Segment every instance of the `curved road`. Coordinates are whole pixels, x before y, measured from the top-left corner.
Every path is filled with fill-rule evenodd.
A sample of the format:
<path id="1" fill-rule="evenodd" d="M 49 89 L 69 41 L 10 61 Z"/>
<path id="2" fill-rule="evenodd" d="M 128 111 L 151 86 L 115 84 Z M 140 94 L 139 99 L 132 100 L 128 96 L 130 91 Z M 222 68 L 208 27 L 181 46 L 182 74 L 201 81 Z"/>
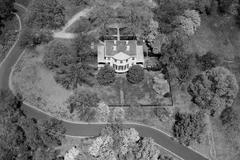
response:
<path id="1" fill-rule="evenodd" d="M 127 124 L 124 126 L 129 127 L 136 128 L 142 137 L 143 136 L 148 137 L 152 137 L 155 141 L 156 143 L 186 160 L 206 160 L 208 159 L 204 157 L 190 149 L 181 145 L 178 143 L 174 141 L 168 136 L 162 132 L 158 130 L 145 126 L 143 126 L 135 124 Z M 9 53 L 5 59 L 0 65 L 0 88 L 3 89 L 9 89 L 8 85 L 9 77 L 11 71 L 11 67 L 13 66 L 24 49 L 20 48 L 19 43 L 20 42 L 17 42 Z M 102 124 L 80 124 L 68 122 L 63 122 L 63 124 L 67 131 L 66 134 L 74 136 L 95 136 L 99 134 L 100 129 L 104 127 L 104 125 Z M 47 115 L 42 112 L 38 111 L 31 107 L 26 105 L 22 105 L 24 106 L 22 107 L 24 111 L 29 117 L 33 117 L 37 119 L 50 119 L 51 117 Z M 25 12 L 24 8 L 20 7 L 21 6 L 16 5 L 16 7 L 18 11 L 18 15 L 19 15 L 22 20 Z"/>

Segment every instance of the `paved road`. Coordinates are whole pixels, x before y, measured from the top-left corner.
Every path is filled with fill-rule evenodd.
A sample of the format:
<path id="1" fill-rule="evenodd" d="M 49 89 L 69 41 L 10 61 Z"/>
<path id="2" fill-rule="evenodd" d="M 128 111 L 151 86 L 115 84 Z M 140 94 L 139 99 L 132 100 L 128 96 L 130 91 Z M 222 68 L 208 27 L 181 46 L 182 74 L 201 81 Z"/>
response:
<path id="1" fill-rule="evenodd" d="M 179 156 L 186 160 L 208 160 L 199 154 L 185 147 L 174 141 L 169 137 L 163 133 L 150 127 L 133 124 L 129 124 L 125 126 L 135 128 L 137 129 L 141 136 L 152 137 L 155 141 L 158 144 L 169 150 Z M 11 68 L 14 64 L 22 52 L 24 50 L 19 47 L 19 43 L 17 43 L 0 67 L 0 88 L 3 89 L 8 89 L 9 73 L 10 75 L 11 69 Z M 66 122 L 63 122 L 64 127 L 67 129 L 67 133 L 68 135 L 77 136 L 94 136 L 98 135 L 99 131 L 104 127 L 104 125 L 98 124 L 78 124 Z M 28 106 L 24 105 L 23 109 L 27 116 L 33 117 L 37 119 L 43 119 L 45 120 L 50 118 L 50 117 L 42 112 L 40 112 Z M 22 20 L 23 16 L 25 10 L 20 7 L 16 6 L 19 12 L 18 13 Z"/>

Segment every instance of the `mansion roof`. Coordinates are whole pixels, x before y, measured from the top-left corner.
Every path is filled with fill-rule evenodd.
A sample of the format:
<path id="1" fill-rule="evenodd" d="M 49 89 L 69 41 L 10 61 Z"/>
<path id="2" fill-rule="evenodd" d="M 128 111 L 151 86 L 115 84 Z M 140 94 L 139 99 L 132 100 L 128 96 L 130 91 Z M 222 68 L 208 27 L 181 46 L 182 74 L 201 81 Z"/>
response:
<path id="1" fill-rule="evenodd" d="M 124 40 L 117 40 L 119 41 L 113 40 L 106 40 L 105 43 L 105 55 L 108 56 L 113 56 L 121 52 L 122 52 L 130 56 L 136 56 L 137 41 L 132 40 L 128 41 Z"/>

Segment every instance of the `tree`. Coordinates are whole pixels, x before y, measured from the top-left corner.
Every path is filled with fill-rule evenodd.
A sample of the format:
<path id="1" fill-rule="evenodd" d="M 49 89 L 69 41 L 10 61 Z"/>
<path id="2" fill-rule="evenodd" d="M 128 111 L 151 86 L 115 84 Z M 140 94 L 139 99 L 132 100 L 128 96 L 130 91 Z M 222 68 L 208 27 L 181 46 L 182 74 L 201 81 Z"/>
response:
<path id="1" fill-rule="evenodd" d="M 108 65 L 106 65 L 100 69 L 97 75 L 97 80 L 100 85 L 109 85 L 115 81 L 115 70 L 111 67 Z"/>
<path id="2" fill-rule="evenodd" d="M 77 37 L 74 40 L 73 46 L 78 56 L 84 55 L 82 56 L 82 57 L 79 58 L 83 58 L 83 56 L 85 56 L 86 57 L 88 55 L 94 55 L 94 52 L 92 48 L 91 49 L 91 44 L 95 42 L 97 42 L 93 35 L 91 35 L 84 33 L 79 33 Z"/>
<path id="3" fill-rule="evenodd" d="M 45 54 L 43 59 L 45 64 L 47 68 L 56 72 L 55 79 L 55 81 L 63 86 L 64 88 L 69 89 L 74 89 L 78 87 L 78 85 L 82 85 L 84 83 L 88 85 L 93 85 L 93 80 L 94 76 L 93 72 L 95 68 L 93 66 L 89 65 L 90 61 L 88 57 L 91 53 L 86 53 L 80 54 L 73 52 L 70 48 L 60 41 L 53 41 L 53 42 L 49 44 L 47 51 Z"/>
<path id="4" fill-rule="evenodd" d="M 222 120 L 222 125 L 232 125 L 234 123 L 238 122 L 238 116 L 236 112 L 232 107 L 227 107 L 229 108 L 225 108 L 222 112 L 220 116 L 221 122 Z"/>
<path id="5" fill-rule="evenodd" d="M 69 89 L 75 89 L 83 84 L 88 84 L 86 85 L 92 86 L 93 84 L 93 79 L 94 75 L 93 72 L 94 68 L 88 64 L 86 63 L 80 63 L 75 64 L 75 62 L 71 62 L 73 63 L 62 67 L 57 70 L 55 77 L 54 77 L 56 82 L 62 85 L 64 88 Z"/>
<path id="6" fill-rule="evenodd" d="M 163 121 L 167 119 L 170 115 L 169 111 L 165 108 L 159 107 L 158 107 L 154 109 L 154 113 L 158 118 L 160 121 Z"/>
<path id="7" fill-rule="evenodd" d="M 153 41 L 151 42 L 150 43 L 152 50 L 153 53 L 156 54 L 160 54 L 162 51 L 162 47 L 163 45 L 167 45 L 169 43 L 168 41 L 168 37 L 164 34 L 158 33 Z"/>
<path id="8" fill-rule="evenodd" d="M 0 36 L 2 32 L 2 28 L 6 25 L 4 25 L 5 22 L 12 19 L 16 10 L 14 7 L 15 0 L 0 0 Z"/>
<path id="9" fill-rule="evenodd" d="M 98 105 L 97 109 L 96 110 L 96 119 L 102 122 L 107 122 L 109 118 L 110 112 L 109 106 L 103 102 L 100 102 Z"/>
<path id="10" fill-rule="evenodd" d="M 189 146 L 191 143 L 196 141 L 196 142 L 200 143 L 201 141 L 201 136 L 204 132 L 205 131 L 204 114 L 202 113 L 191 114 L 183 113 L 177 113 L 175 116 L 175 122 L 173 126 L 173 134 L 180 142 L 181 143 L 187 145 L 185 146 Z"/>
<path id="11" fill-rule="evenodd" d="M 48 69 L 53 70 L 60 68 L 64 66 L 66 66 L 70 65 L 73 61 L 73 54 L 70 49 L 70 48 L 66 46 L 63 42 L 59 41 L 53 41 L 48 45 L 47 50 L 44 55 L 43 62 L 44 60 L 44 63 Z"/>
<path id="12" fill-rule="evenodd" d="M 96 141 L 95 139 L 93 143 L 89 148 L 89 152 L 91 156 L 92 155 L 94 157 L 98 157 L 99 160 L 116 160 L 116 158 L 113 151 L 112 152 L 111 148 L 113 144 L 113 140 L 112 137 L 108 136 L 102 136 L 97 138 L 96 137 Z"/>
<path id="13" fill-rule="evenodd" d="M 0 91 L 0 127 L 1 125 L 0 134 L 0 159 L 22 159 L 51 160 L 56 159 L 59 154 L 55 148 L 61 145 L 61 142 L 64 137 L 65 130 L 61 122 L 56 120 L 52 120 L 45 122 L 40 122 L 35 119 L 31 119 L 26 116 L 21 109 L 22 101 L 21 97 L 17 96 L 13 96 L 10 91 Z"/>
<path id="14" fill-rule="evenodd" d="M 131 83 L 136 84 L 141 82 L 144 78 L 144 72 L 143 68 L 139 65 L 133 65 L 128 71 L 126 75 L 127 80 Z"/>
<path id="15" fill-rule="evenodd" d="M 100 100 L 97 96 L 97 94 L 93 93 L 82 93 L 82 91 L 78 90 L 76 90 L 73 95 L 70 96 L 67 101 L 69 112 L 70 110 L 70 113 L 76 112 L 80 120 L 89 121 L 93 120 L 95 117 L 96 111 L 96 107 L 97 107 Z"/>
<path id="16" fill-rule="evenodd" d="M 200 27 L 201 23 L 201 19 L 199 13 L 197 11 L 193 10 L 185 10 L 183 15 L 182 16 L 178 16 L 177 20 L 177 24 L 179 25 L 180 32 L 182 32 L 188 36 L 194 35 L 194 34 L 198 27 Z"/>
<path id="17" fill-rule="evenodd" d="M 212 0 L 196 0 L 195 2 L 195 6 L 197 10 L 201 13 L 205 13 L 210 14 L 211 12 L 211 6 Z"/>
<path id="18" fill-rule="evenodd" d="M 240 128 L 239 121 L 240 123 L 240 119 L 238 113 L 238 112 L 231 107 L 226 107 L 222 112 L 220 116 L 220 120 L 221 120 L 224 131 L 229 140 L 234 144 L 235 143 L 239 143 L 238 139 L 239 139 Z"/>
<path id="19" fill-rule="evenodd" d="M 106 26 L 110 24 L 117 23 L 125 24 L 128 29 L 134 34 L 132 35 L 136 35 L 139 37 L 146 38 L 149 32 L 149 26 L 151 19 L 152 21 L 153 16 L 151 8 L 145 1 L 131 1 L 123 0 L 120 4 L 121 5 L 113 5 L 117 2 L 119 3 L 119 1 L 104 1 L 95 2 L 96 7 L 94 11 L 91 13 L 90 18 L 89 17 L 91 23 L 94 27 L 97 26 L 103 30 L 107 27 Z M 116 8 L 112 7 L 114 6 L 118 6 Z"/>
<path id="20" fill-rule="evenodd" d="M 215 54 L 211 52 L 208 52 L 202 56 L 198 58 L 199 63 L 200 61 L 201 69 L 204 71 L 210 69 L 211 69 L 220 65 L 221 61 L 221 60 L 218 55 Z"/>
<path id="21" fill-rule="evenodd" d="M 135 156 L 135 158 L 133 159 L 140 160 L 156 160 L 159 156 L 160 152 L 157 149 L 154 143 L 153 139 L 144 137 L 144 138 L 141 139 L 139 143 L 137 143 L 137 148 L 133 150 L 133 152 Z"/>
<path id="22" fill-rule="evenodd" d="M 234 99 L 235 99 L 238 92 L 239 87 L 236 79 L 234 74 L 233 74 L 227 69 L 223 67 L 216 67 L 214 68 L 203 72 L 195 77 L 190 84 L 188 90 L 189 93 L 192 97 L 192 101 L 196 104 L 202 109 L 210 112 L 213 116 L 215 112 L 220 113 L 226 107 L 230 107 L 233 103 Z"/>
<path id="23" fill-rule="evenodd" d="M 120 146 L 120 151 L 122 155 L 125 155 L 128 151 L 129 147 L 134 144 L 140 139 L 139 134 L 134 128 L 129 128 L 131 129 L 125 129 L 119 132 L 119 136 L 121 137 L 121 142 L 119 146 Z"/>
<path id="24" fill-rule="evenodd" d="M 45 44 L 51 41 L 52 40 L 53 40 L 52 34 L 51 32 L 47 30 L 43 30 L 37 31 L 28 27 L 25 27 L 21 32 L 20 44 L 22 48 L 26 47 L 31 48 L 37 47 L 36 46 L 41 44 Z"/>
<path id="25" fill-rule="evenodd" d="M 32 0 L 29 6 L 29 10 L 27 16 L 25 20 L 26 25 L 30 27 L 31 28 L 39 28 L 52 29 L 56 29 L 64 25 L 65 17 L 65 13 L 64 15 L 65 10 L 64 6 L 61 4 L 60 4 L 58 0 L 50 0 L 52 1 L 46 0 Z"/>
<path id="26" fill-rule="evenodd" d="M 167 34 L 172 32 L 175 30 L 176 26 L 174 23 L 176 16 L 181 15 L 183 12 L 185 8 L 184 3 L 179 1 L 158 0 L 157 0 L 156 3 L 159 5 L 155 8 L 154 9 L 154 19 L 158 22 L 159 26 L 159 32 L 162 33 Z"/>
<path id="27" fill-rule="evenodd" d="M 227 13 L 228 12 L 231 5 L 233 4 L 234 0 L 217 0 L 218 4 L 218 8 L 220 13 Z"/>

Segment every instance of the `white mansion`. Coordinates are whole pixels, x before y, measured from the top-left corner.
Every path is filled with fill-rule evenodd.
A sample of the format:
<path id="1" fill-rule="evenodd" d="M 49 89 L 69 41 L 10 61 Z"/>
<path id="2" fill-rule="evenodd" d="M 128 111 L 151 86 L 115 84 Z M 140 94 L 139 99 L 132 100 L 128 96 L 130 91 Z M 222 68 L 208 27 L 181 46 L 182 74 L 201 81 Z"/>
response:
<path id="1" fill-rule="evenodd" d="M 98 45 L 98 68 L 100 68 L 106 65 L 109 65 L 114 68 L 117 73 L 122 73 L 127 72 L 130 67 L 137 64 L 143 67 L 144 67 L 144 62 L 143 47 L 142 45 L 138 45 L 136 40 L 105 40 L 104 42 Z"/>

